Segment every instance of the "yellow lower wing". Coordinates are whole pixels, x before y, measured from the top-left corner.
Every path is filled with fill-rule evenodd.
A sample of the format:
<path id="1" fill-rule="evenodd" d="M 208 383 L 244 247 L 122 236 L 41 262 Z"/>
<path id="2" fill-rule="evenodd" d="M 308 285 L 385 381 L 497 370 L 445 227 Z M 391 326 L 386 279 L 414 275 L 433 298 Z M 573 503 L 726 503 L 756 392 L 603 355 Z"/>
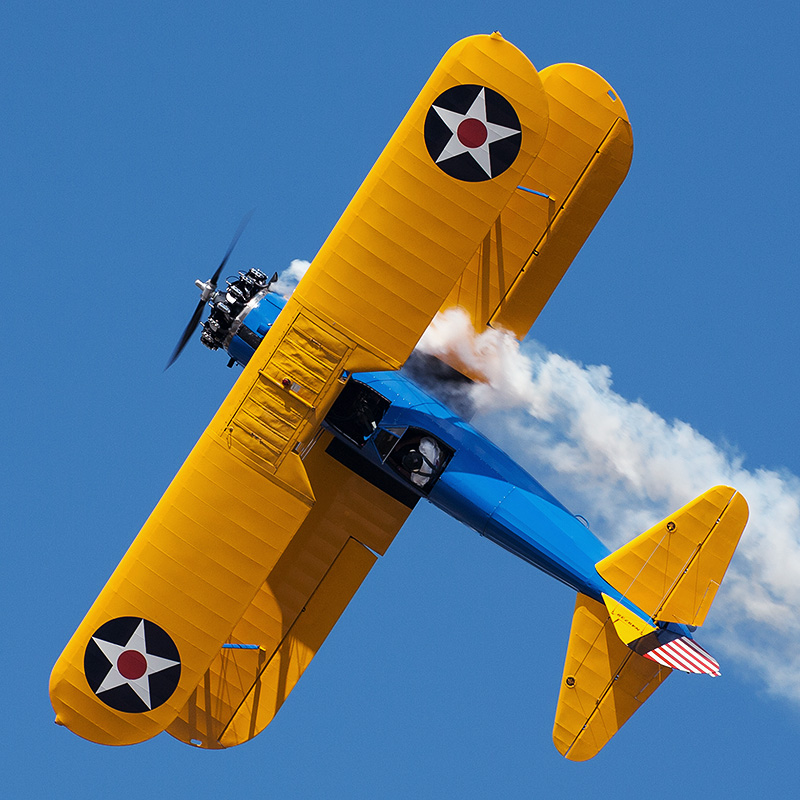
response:
<path id="1" fill-rule="evenodd" d="M 605 605 L 578 593 L 573 619 L 553 732 L 554 745 L 567 759 L 575 761 L 587 760 L 597 754 L 611 738 L 667 677 L 671 670 L 639 655 L 627 647 L 618 636 Z"/>
<path id="2" fill-rule="evenodd" d="M 341 368 L 351 349 L 346 339 L 298 314 L 284 318 L 283 330 L 273 330 L 258 358 L 254 358 L 203 434 L 59 658 L 51 674 L 50 693 L 57 721 L 85 738 L 104 744 L 130 744 L 147 739 L 164 729 L 182 709 L 270 571 L 277 565 L 316 500 L 298 451 L 298 442 L 315 430 L 342 387 Z M 286 369 L 300 369 L 302 362 L 310 371 L 303 389 L 284 388 L 279 379 Z M 296 355 L 293 342 L 304 335 L 316 339 L 316 367 Z"/>
<path id="3" fill-rule="evenodd" d="M 168 732 L 184 742 L 211 749 L 237 745 L 257 735 L 274 717 L 378 557 L 385 551 L 411 511 L 411 506 L 385 493 L 335 459 L 336 443 L 328 433 L 324 433 L 304 461 L 317 502 L 233 631 L 229 642 L 246 647 L 223 647 L 177 719 L 168 727 Z"/>

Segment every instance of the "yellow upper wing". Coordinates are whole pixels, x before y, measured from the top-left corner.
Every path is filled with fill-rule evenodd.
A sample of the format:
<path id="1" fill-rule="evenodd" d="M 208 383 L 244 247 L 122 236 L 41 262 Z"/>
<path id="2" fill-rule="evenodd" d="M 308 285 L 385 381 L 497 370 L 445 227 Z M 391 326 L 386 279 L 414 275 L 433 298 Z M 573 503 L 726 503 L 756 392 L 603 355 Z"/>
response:
<path id="1" fill-rule="evenodd" d="M 312 309 L 324 321 L 341 325 L 344 320 L 355 343 L 373 355 L 368 368 L 397 368 L 403 363 L 484 238 L 501 209 L 506 206 L 542 146 L 548 124 L 548 103 L 537 72 L 527 58 L 498 34 L 466 38 L 452 47 L 419 95 L 405 119 L 321 249 L 292 299 Z M 501 93 L 516 111 L 522 132 L 520 153 L 506 171 L 491 180 L 454 180 L 432 157 L 427 147 L 425 129 L 429 113 L 438 117 L 431 109 L 448 89 L 458 86 L 483 86 Z"/>
<path id="2" fill-rule="evenodd" d="M 626 110 L 611 86 L 596 72 L 575 64 L 558 64 L 543 69 L 540 74 L 548 100 L 550 121 L 544 146 L 506 205 L 442 307 L 460 306 L 468 312 L 477 332 L 487 325 L 512 331 L 520 341 L 528 331 L 625 178 L 632 160 L 633 140 Z"/>
<path id="3" fill-rule="evenodd" d="M 315 492 L 302 459 L 343 384 L 345 371 L 398 368 L 403 363 L 538 153 L 548 124 L 547 101 L 537 73 L 525 56 L 497 35 L 464 39 L 448 51 L 321 249 L 308 272 L 64 650 L 51 674 L 50 695 L 58 720 L 80 736 L 110 745 L 142 741 L 165 729 L 185 707 L 261 587 L 284 556 L 315 503 Z M 426 139 L 426 123 L 443 94 L 460 85 L 482 95 L 498 92 L 517 114 L 519 150 L 501 170 L 492 162 L 485 180 L 462 180 L 447 173 Z M 353 575 L 367 570 L 350 559 L 342 585 L 353 586 Z"/>

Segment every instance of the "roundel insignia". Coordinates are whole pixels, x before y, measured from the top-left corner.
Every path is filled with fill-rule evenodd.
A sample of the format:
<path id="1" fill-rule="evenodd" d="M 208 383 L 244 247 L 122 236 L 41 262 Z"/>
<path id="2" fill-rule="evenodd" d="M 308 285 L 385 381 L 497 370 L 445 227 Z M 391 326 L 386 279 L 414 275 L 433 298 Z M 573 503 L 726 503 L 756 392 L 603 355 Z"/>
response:
<path id="1" fill-rule="evenodd" d="M 427 113 L 424 129 L 426 147 L 432 159 L 445 173 L 458 180 L 476 182 L 496 178 L 510 167 L 519 153 L 522 138 L 521 127 L 516 111 L 507 99 L 493 89 L 475 84 L 464 84 L 452 87 L 438 96 Z"/>
<path id="2" fill-rule="evenodd" d="M 89 686 L 98 698 L 107 705 L 119 711 L 133 713 L 149 711 L 163 704 L 174 693 L 180 678 L 181 666 L 178 650 L 172 639 L 162 628 L 150 621 L 137 617 L 120 617 L 104 623 L 89 640 L 84 655 L 84 670 Z"/>

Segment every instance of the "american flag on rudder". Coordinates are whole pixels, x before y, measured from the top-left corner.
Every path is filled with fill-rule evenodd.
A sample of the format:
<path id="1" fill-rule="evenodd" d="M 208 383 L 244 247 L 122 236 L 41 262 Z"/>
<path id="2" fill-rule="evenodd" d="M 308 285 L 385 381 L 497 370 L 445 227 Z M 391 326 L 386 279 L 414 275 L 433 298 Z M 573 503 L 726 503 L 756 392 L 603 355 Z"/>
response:
<path id="1" fill-rule="evenodd" d="M 678 637 L 643 654 L 647 658 L 668 667 L 691 673 L 706 674 L 716 677 L 721 675 L 719 664 L 716 660 L 693 640 L 685 636 Z"/>

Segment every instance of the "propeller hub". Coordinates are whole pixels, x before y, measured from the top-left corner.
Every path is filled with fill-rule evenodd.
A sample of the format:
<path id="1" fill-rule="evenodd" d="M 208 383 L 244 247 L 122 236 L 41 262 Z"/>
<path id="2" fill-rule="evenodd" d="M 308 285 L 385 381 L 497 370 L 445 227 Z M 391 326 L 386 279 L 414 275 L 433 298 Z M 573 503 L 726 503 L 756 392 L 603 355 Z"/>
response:
<path id="1" fill-rule="evenodd" d="M 211 281 L 205 282 L 197 279 L 194 284 L 201 290 L 201 301 L 205 303 L 212 297 L 216 290 L 216 285 L 211 283 Z"/>

